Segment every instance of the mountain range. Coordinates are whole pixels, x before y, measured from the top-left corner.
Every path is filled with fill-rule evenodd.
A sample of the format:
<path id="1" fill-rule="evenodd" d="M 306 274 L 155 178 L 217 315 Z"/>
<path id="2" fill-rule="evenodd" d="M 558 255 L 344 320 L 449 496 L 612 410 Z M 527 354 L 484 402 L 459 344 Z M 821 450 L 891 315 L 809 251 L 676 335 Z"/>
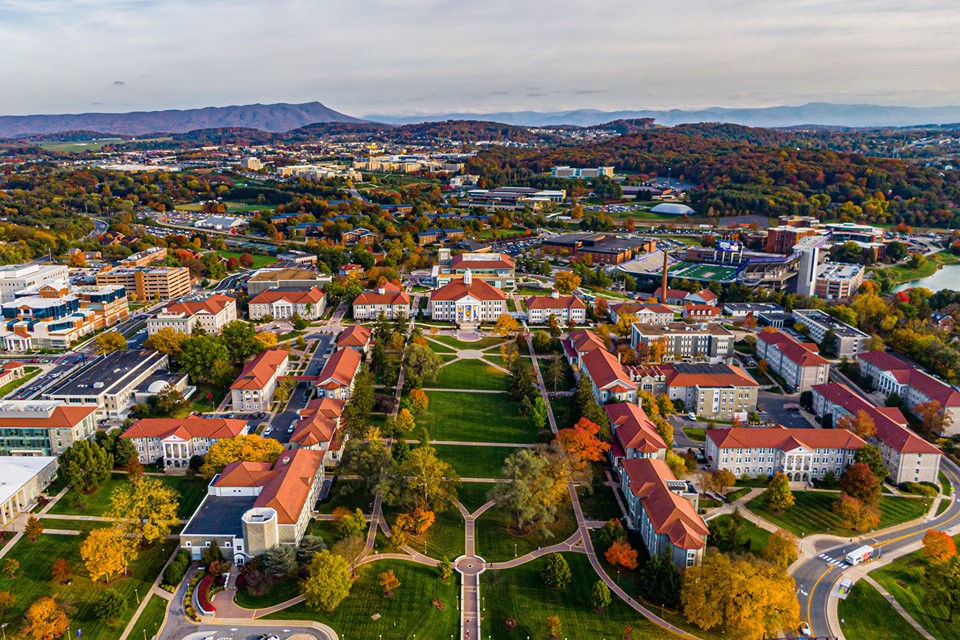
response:
<path id="1" fill-rule="evenodd" d="M 299 104 L 259 104 L 180 110 L 148 111 L 125 113 L 97 113 L 13 116 L 0 116 L 0 138 L 17 138 L 83 131 L 104 135 L 139 136 L 164 133 L 173 134 L 209 129 L 241 128 L 279 133 L 318 123 L 357 123 L 374 122 L 396 125 L 454 120 L 483 121 L 530 127 L 535 126 L 566 125 L 590 127 L 618 120 L 652 119 L 659 125 L 669 126 L 688 123 L 719 122 L 766 128 L 808 126 L 841 127 L 906 127 L 960 122 L 960 106 L 924 107 L 887 106 L 859 104 L 810 103 L 802 105 L 753 108 L 730 108 L 716 107 L 699 110 L 647 110 L 605 111 L 589 109 L 549 112 L 525 111 L 485 113 L 447 113 L 432 115 L 404 116 L 373 114 L 360 119 L 338 112 L 318 102 Z"/>

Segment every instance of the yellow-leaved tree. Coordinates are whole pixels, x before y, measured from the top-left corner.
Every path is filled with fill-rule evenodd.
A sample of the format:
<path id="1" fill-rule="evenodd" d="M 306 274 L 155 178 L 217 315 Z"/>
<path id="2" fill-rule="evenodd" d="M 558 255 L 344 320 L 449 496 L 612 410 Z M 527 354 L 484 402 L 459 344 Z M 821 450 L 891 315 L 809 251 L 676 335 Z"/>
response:
<path id="1" fill-rule="evenodd" d="M 178 522 L 177 510 L 179 505 L 179 493 L 156 479 L 142 478 L 137 481 L 119 488 L 112 494 L 110 514 L 118 528 L 147 544 L 163 539 Z"/>
<path id="2" fill-rule="evenodd" d="M 92 530 L 81 545 L 80 550 L 81 556 L 92 581 L 96 581 L 103 577 L 107 583 L 112 576 L 125 572 L 129 564 L 136 559 L 136 540 L 127 537 L 121 529 L 111 527 Z"/>
<path id="3" fill-rule="evenodd" d="M 255 435 L 243 435 L 234 437 L 221 439 L 212 445 L 205 456 L 199 473 L 206 479 L 211 479 L 220 472 L 231 462 L 239 461 L 262 462 L 275 462 L 283 451 L 283 446 L 276 440 Z"/>
<path id="4" fill-rule="evenodd" d="M 62 637 L 70 625 L 70 620 L 63 608 L 51 597 L 41 597 L 34 601 L 27 610 L 24 615 L 23 637 L 33 640 L 53 640 Z"/>

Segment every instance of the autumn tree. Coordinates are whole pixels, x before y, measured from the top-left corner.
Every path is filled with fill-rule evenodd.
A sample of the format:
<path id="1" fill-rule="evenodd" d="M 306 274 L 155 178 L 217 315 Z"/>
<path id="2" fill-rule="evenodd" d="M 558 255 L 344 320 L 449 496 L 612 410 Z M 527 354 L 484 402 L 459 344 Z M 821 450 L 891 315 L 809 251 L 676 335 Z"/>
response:
<path id="1" fill-rule="evenodd" d="M 726 469 L 720 469 L 713 474 L 713 484 L 717 491 L 723 493 L 728 488 L 734 486 L 736 479 L 733 473 Z"/>
<path id="2" fill-rule="evenodd" d="M 6 558 L 3 563 L 2 568 L 2 573 L 12 580 L 16 576 L 19 571 L 20 567 L 19 561 L 13 558 Z"/>
<path id="3" fill-rule="evenodd" d="M 254 339 L 259 345 L 260 350 L 269 350 L 276 349 L 278 345 L 278 337 L 275 332 L 267 331 L 257 333 Z"/>
<path id="4" fill-rule="evenodd" d="M 415 420 L 413 414 L 407 409 L 403 407 L 398 413 L 394 423 L 396 431 L 403 436 L 410 434 L 415 429 Z"/>
<path id="5" fill-rule="evenodd" d="M 593 604 L 596 611 L 601 612 L 611 603 L 611 594 L 609 588 L 602 580 L 597 580 L 592 587 L 591 598 Z"/>
<path id="6" fill-rule="evenodd" d="M 0 591 L 0 616 L 4 616 L 14 607 L 16 600 L 16 595 L 8 591 Z"/>
<path id="7" fill-rule="evenodd" d="M 580 286 L 581 280 L 579 276 L 570 271 L 564 271 L 560 270 L 555 274 L 554 279 L 556 287 L 559 293 L 565 295 L 569 295 Z"/>
<path id="8" fill-rule="evenodd" d="M 184 341 L 188 338 L 187 334 L 178 331 L 171 327 L 163 327 L 158 330 L 147 338 L 143 343 L 144 348 L 156 350 L 176 360 L 181 352 Z"/>
<path id="9" fill-rule="evenodd" d="M 761 557 L 770 562 L 785 569 L 798 559 L 798 549 L 796 540 L 792 534 L 781 529 L 773 533 L 769 538 L 761 553 Z"/>
<path id="10" fill-rule="evenodd" d="M 840 479 L 840 487 L 843 492 L 867 504 L 878 504 L 881 492 L 880 482 L 867 464 L 858 462 L 847 468 Z"/>
<path id="11" fill-rule="evenodd" d="M 23 636 L 30 640 L 54 640 L 62 637 L 69 627 L 71 622 L 63 608 L 52 597 L 40 597 L 31 604 L 24 614 Z"/>
<path id="12" fill-rule="evenodd" d="M 460 479 L 455 470 L 446 462 L 437 457 L 435 449 L 428 445 L 421 445 L 411 451 L 407 459 L 401 464 L 397 465 L 381 487 L 384 499 L 388 504 L 400 506 L 408 509 L 421 508 L 432 511 L 441 511 L 453 500 L 457 499 L 457 488 L 460 484 Z"/>
<path id="13" fill-rule="evenodd" d="M 403 367 L 405 384 L 408 389 L 421 389 L 425 381 L 435 379 L 442 365 L 440 357 L 430 348 L 415 344 L 408 344 L 404 352 Z"/>
<path id="14" fill-rule="evenodd" d="M 795 499 L 789 485 L 789 481 L 784 473 L 781 472 L 774 475 L 763 495 L 767 508 L 777 513 L 783 512 L 791 507 L 795 504 Z"/>
<path id="15" fill-rule="evenodd" d="M 502 474 L 505 481 L 496 484 L 489 497 L 497 502 L 511 517 L 513 530 L 517 532 L 526 532 L 535 526 L 542 536 L 552 536 L 549 526 L 555 521 L 558 508 L 562 501 L 566 487 L 559 484 L 556 477 L 551 471 L 551 461 L 541 451 L 522 449 L 511 454 L 505 459 Z"/>
<path id="16" fill-rule="evenodd" d="M 396 576 L 393 570 L 390 570 L 379 573 L 379 582 L 384 591 L 384 598 L 390 598 L 393 596 L 393 591 L 401 585 L 400 581 Z"/>
<path id="17" fill-rule="evenodd" d="M 637 551 L 627 542 L 623 540 L 616 540 L 604 554 L 607 562 L 614 566 L 618 566 L 628 569 L 634 569 L 638 567 L 637 555 Z"/>
<path id="18" fill-rule="evenodd" d="M 945 429 L 950 426 L 951 420 L 949 415 L 944 410 L 942 405 L 937 400 L 931 400 L 927 402 L 918 404 L 913 408 L 913 412 L 921 421 L 920 430 L 925 436 L 930 437 L 936 434 L 944 432 Z"/>
<path id="19" fill-rule="evenodd" d="M 876 434 L 876 428 L 875 423 L 871 416 L 864 410 L 860 410 L 853 414 L 849 414 L 845 415 L 838 420 L 836 424 L 837 428 L 849 430 L 861 438 L 866 439 Z"/>
<path id="20" fill-rule="evenodd" d="M 618 519 L 610 519 L 597 531 L 596 544 L 596 548 L 603 552 L 610 548 L 613 543 L 617 541 L 626 539 L 626 532 Z"/>
<path id="21" fill-rule="evenodd" d="M 334 525 L 338 535 L 341 538 L 359 536 L 363 536 L 367 529 L 367 523 L 363 512 L 359 507 L 352 512 L 345 507 L 339 506 L 333 510 L 332 515 L 334 519 Z"/>
<path id="22" fill-rule="evenodd" d="M 744 640 L 757 640 L 775 636 L 784 630 L 795 629 L 800 623 L 800 609 L 796 594 L 796 583 L 784 568 L 751 558 L 735 559 L 721 553 L 708 553 L 701 566 L 688 567 L 683 575 L 681 598 L 684 614 L 688 621 L 705 630 L 720 629 L 732 637 Z"/>
<path id="23" fill-rule="evenodd" d="M 179 493 L 155 478 L 146 478 L 117 488 L 112 495 L 109 515 L 114 519 L 114 524 L 129 536 L 139 539 L 142 543 L 149 544 L 165 538 L 178 523 Z"/>
<path id="24" fill-rule="evenodd" d="M 560 638 L 562 631 L 562 623 L 558 615 L 547 616 L 546 622 L 546 626 L 548 637 L 552 640 L 556 640 Z"/>
<path id="25" fill-rule="evenodd" d="M 435 522 L 435 512 L 418 507 L 411 512 L 398 514 L 394 526 L 395 529 L 399 529 L 405 531 L 414 536 L 421 536 L 425 534 Z"/>
<path id="26" fill-rule="evenodd" d="M 29 541 L 33 542 L 37 541 L 44 530 L 43 524 L 41 523 L 39 519 L 32 515 L 28 517 L 24 530 L 24 534 Z"/>
<path id="27" fill-rule="evenodd" d="M 577 461 L 584 464 L 588 462 L 599 462 L 603 460 L 605 454 L 610 448 L 610 444 L 597 437 L 602 428 L 586 418 L 581 418 L 573 427 L 559 430 L 556 437 L 556 441 L 562 449 Z"/>
<path id="28" fill-rule="evenodd" d="M 497 335 L 504 337 L 508 336 L 517 332 L 520 328 L 519 322 L 510 315 L 505 313 L 499 317 L 494 325 L 493 330 Z"/>
<path id="29" fill-rule="evenodd" d="M 834 512 L 840 517 L 840 526 L 857 532 L 866 532 L 879 526 L 881 514 L 878 505 L 864 502 L 842 492 L 833 507 Z"/>
<path id="30" fill-rule="evenodd" d="M 257 435 L 251 434 L 220 439 L 212 445 L 205 456 L 200 472 L 205 479 L 209 480 L 219 473 L 231 462 L 240 461 L 274 463 L 283 451 L 283 445 L 273 438 L 263 438 Z"/>
<path id="31" fill-rule="evenodd" d="M 552 390 L 556 391 L 566 378 L 566 374 L 562 358 L 554 356 L 546 367 L 544 372 L 545 382 L 550 385 Z"/>
<path id="32" fill-rule="evenodd" d="M 56 582 L 61 584 L 66 582 L 69 577 L 72 573 L 68 561 L 62 557 L 55 560 L 51 568 L 51 578 Z"/>
<path id="33" fill-rule="evenodd" d="M 112 455 L 93 440 L 78 440 L 66 450 L 59 458 L 59 467 L 67 482 L 82 493 L 90 493 L 109 478 L 114 462 Z"/>
<path id="34" fill-rule="evenodd" d="M 925 557 L 932 563 L 942 563 L 947 561 L 957 555 L 956 545 L 952 537 L 948 534 L 942 531 L 931 529 L 926 532 L 923 541 L 923 549 Z"/>
<path id="35" fill-rule="evenodd" d="M 334 611 L 349 594 L 353 580 L 352 572 L 346 559 L 327 550 L 314 554 L 308 569 L 308 574 L 302 583 L 302 594 L 308 607 L 329 612 Z"/>
<path id="36" fill-rule="evenodd" d="M 217 336 L 195 335 L 190 336 L 182 342 L 180 355 L 176 358 L 182 369 L 188 373 L 194 382 L 217 382 L 218 373 L 232 372 L 229 353 L 226 347 Z"/>
<path id="37" fill-rule="evenodd" d="M 861 463 L 866 464 L 878 480 L 882 481 L 888 475 L 888 471 L 879 448 L 873 445 L 867 444 L 857 450 L 854 459 L 856 463 Z"/>
<path id="38" fill-rule="evenodd" d="M 136 541 L 126 537 L 121 530 L 113 528 L 102 528 L 92 530 L 87 536 L 81 545 L 80 552 L 91 580 L 95 582 L 102 576 L 107 583 L 112 576 L 126 572 L 127 566 L 136 559 Z"/>
<path id="39" fill-rule="evenodd" d="M 123 334 L 118 331 L 107 331 L 96 336 L 94 340 L 96 348 L 98 354 L 103 355 L 127 349 L 127 341 Z"/>
<path id="40" fill-rule="evenodd" d="M 540 572 L 544 582 L 550 589 L 561 590 L 566 589 L 572 581 L 572 572 L 565 558 L 560 553 L 551 553 L 546 558 L 544 571 Z"/>
<path id="41" fill-rule="evenodd" d="M 420 414 L 424 413 L 428 410 L 429 404 L 429 399 L 426 393 L 421 389 L 412 389 L 408 395 L 408 399 L 411 407 L 415 413 Z"/>

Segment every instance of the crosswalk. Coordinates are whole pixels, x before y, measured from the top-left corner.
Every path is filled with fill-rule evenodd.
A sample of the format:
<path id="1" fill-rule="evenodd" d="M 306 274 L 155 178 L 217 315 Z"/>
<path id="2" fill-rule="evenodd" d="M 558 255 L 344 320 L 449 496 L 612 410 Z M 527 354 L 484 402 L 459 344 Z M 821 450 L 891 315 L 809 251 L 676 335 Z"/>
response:
<path id="1" fill-rule="evenodd" d="M 825 554 L 819 554 L 819 558 L 832 565 L 838 567 L 843 567 L 847 566 L 845 562 L 834 558 Z"/>

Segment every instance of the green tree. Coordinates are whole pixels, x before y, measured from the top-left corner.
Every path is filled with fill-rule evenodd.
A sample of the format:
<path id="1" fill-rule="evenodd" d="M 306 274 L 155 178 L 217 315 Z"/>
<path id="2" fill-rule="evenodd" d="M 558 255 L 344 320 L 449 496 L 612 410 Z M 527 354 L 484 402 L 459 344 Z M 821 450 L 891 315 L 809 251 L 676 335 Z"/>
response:
<path id="1" fill-rule="evenodd" d="M 326 550 L 313 555 L 308 571 L 308 575 L 302 584 L 302 594 L 308 607 L 315 609 L 321 609 L 327 612 L 333 612 L 349 594 L 352 585 L 353 577 L 347 560 Z"/>
<path id="2" fill-rule="evenodd" d="M 406 460 L 396 467 L 382 487 L 383 498 L 388 504 L 400 506 L 407 510 L 412 510 L 417 507 L 436 512 L 443 511 L 449 503 L 457 498 L 457 488 L 460 484 L 459 476 L 449 464 L 438 458 L 433 447 L 426 445 L 413 449 Z"/>
<path id="3" fill-rule="evenodd" d="M 110 588 L 102 591 L 98 597 L 94 606 L 94 613 L 99 620 L 106 621 L 112 621 L 118 619 L 126 606 L 126 599 L 118 590 Z"/>
<path id="4" fill-rule="evenodd" d="M 114 462 L 112 455 L 93 441 L 87 440 L 80 440 L 71 445 L 59 458 L 59 467 L 66 481 L 77 490 L 83 493 L 90 493 L 109 478 Z"/>
<path id="5" fill-rule="evenodd" d="M 878 447 L 868 444 L 856 451 L 854 462 L 866 464 L 876 477 L 881 480 L 887 476 L 888 472 L 881 453 Z"/>
<path id="6" fill-rule="evenodd" d="M 175 359 L 180 355 L 183 343 L 188 338 L 187 334 L 182 333 L 171 327 L 163 327 L 147 338 L 143 344 L 144 348 L 157 350 Z"/>
<path id="7" fill-rule="evenodd" d="M 153 414 L 157 417 L 174 417 L 185 411 L 190 405 L 190 401 L 185 398 L 182 392 L 173 385 L 168 384 L 158 393 L 149 399 L 153 409 Z M 127 458 L 114 458 L 118 460 L 129 459 L 129 455 Z M 134 456 L 136 452 L 134 448 Z"/>
<path id="8" fill-rule="evenodd" d="M 765 503 L 768 508 L 775 512 L 781 512 L 792 507 L 795 503 L 795 499 L 789 485 L 789 482 L 786 475 L 782 472 L 774 475 L 763 495 L 764 495 Z"/>
<path id="9" fill-rule="evenodd" d="M 384 482 L 391 473 L 394 465 L 392 458 L 379 434 L 368 433 L 366 438 L 352 438 L 347 442 L 341 467 L 344 474 L 351 474 L 359 476 L 363 482 L 366 490 L 372 491 L 379 485 Z"/>
<path id="10" fill-rule="evenodd" d="M 602 611 L 611 603 L 611 594 L 609 589 L 605 583 L 601 580 L 597 580 L 594 584 L 591 595 L 594 608 L 598 611 Z"/>
<path id="11" fill-rule="evenodd" d="M 298 570 L 297 555 L 297 550 L 293 547 L 289 545 L 280 545 L 267 550 L 261 557 L 261 566 L 264 572 L 273 579 L 282 579 L 292 576 Z"/>
<path id="12" fill-rule="evenodd" d="M 560 553 L 551 553 L 546 558 L 545 567 L 541 574 L 545 584 L 550 588 L 557 590 L 562 590 L 567 588 L 572 580 L 572 572 L 565 558 Z"/>
<path id="13" fill-rule="evenodd" d="M 531 398 L 535 396 L 536 392 L 533 380 L 532 367 L 523 358 L 517 357 L 511 361 L 509 366 L 510 376 L 508 391 L 511 398 L 516 401 L 521 401 L 525 398 Z"/>
<path id="14" fill-rule="evenodd" d="M 367 366 L 363 365 L 354 379 L 354 386 L 349 399 L 344 409 L 341 420 L 347 433 L 353 438 L 361 437 L 367 431 L 370 415 L 375 404 L 374 379 Z"/>
<path id="15" fill-rule="evenodd" d="M 206 335 L 193 335 L 183 342 L 178 361 L 183 370 L 187 372 L 195 383 L 203 381 L 212 382 L 216 368 L 224 366 L 220 363 L 229 362 L 230 358 L 229 352 L 218 337 Z"/>
<path id="16" fill-rule="evenodd" d="M 557 391 L 560 386 L 565 381 L 565 365 L 561 357 L 554 357 L 546 367 L 545 376 L 545 382 L 550 386 L 553 391 Z"/>
<path id="17" fill-rule="evenodd" d="M 102 355 L 127 349 L 127 341 L 123 334 L 118 331 L 107 331 L 96 336 L 94 341 L 98 354 Z"/>
<path id="18" fill-rule="evenodd" d="M 948 621 L 952 623 L 955 611 L 960 607 L 960 556 L 954 556 L 947 561 L 928 565 L 923 582 L 927 604 L 934 607 L 943 607 L 947 609 L 948 615 Z"/>
<path id="19" fill-rule="evenodd" d="M 502 475 L 506 482 L 498 483 L 490 493 L 490 499 L 494 500 L 511 515 L 514 529 L 518 532 L 528 531 L 532 527 L 537 526 L 541 535 L 548 537 L 553 535 L 548 526 L 553 523 L 560 503 L 558 481 L 552 473 L 550 460 L 539 451 L 524 449 L 511 454 L 505 459 Z"/>
<path id="20" fill-rule="evenodd" d="M 253 324 L 239 320 L 235 320 L 223 326 L 220 336 L 222 343 L 226 348 L 232 362 L 241 363 L 248 357 L 260 351 L 263 347 L 256 339 L 257 334 Z"/>
<path id="21" fill-rule="evenodd" d="M 433 350 L 427 347 L 411 343 L 405 349 L 403 361 L 404 378 L 407 389 L 419 389 L 423 387 L 425 380 L 434 380 L 442 365 L 440 358 Z"/>

